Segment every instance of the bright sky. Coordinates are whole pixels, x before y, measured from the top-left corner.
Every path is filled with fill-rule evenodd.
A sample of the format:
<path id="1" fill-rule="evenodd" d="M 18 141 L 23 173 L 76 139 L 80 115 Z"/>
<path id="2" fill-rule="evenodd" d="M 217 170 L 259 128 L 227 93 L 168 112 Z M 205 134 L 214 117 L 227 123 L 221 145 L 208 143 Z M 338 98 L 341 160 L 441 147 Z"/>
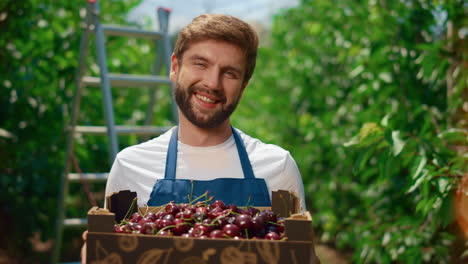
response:
<path id="1" fill-rule="evenodd" d="M 166 7 L 172 10 L 169 23 L 169 31 L 173 33 L 187 24 L 195 17 L 203 13 L 220 13 L 232 15 L 249 22 L 258 22 L 267 26 L 270 24 L 272 15 L 276 13 L 281 9 L 298 5 L 299 0 L 142 0 L 141 4 L 129 12 L 128 16 L 128 20 L 143 25 L 150 19 L 154 25 L 154 29 L 157 29 L 155 10 L 159 7 Z"/>

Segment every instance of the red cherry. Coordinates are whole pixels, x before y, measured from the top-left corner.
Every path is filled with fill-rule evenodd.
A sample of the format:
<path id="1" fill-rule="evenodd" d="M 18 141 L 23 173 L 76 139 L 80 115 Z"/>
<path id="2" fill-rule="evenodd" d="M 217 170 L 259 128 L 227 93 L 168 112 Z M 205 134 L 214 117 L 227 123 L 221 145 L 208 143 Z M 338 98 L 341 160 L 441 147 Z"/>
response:
<path id="1" fill-rule="evenodd" d="M 265 226 L 266 217 L 264 215 L 260 214 L 258 215 L 253 217 L 252 220 L 252 225 L 254 229 L 254 230 L 258 231 L 264 228 Z"/>
<path id="2" fill-rule="evenodd" d="M 120 225 L 116 224 L 114 226 L 114 231 L 117 233 L 123 233 L 123 231 Z"/>
<path id="3" fill-rule="evenodd" d="M 215 225 L 211 224 L 211 221 L 213 220 L 208 219 L 204 219 L 202 222 L 202 224 L 208 228 L 208 232 L 210 232 L 215 229 Z"/>
<path id="4" fill-rule="evenodd" d="M 213 202 L 212 206 L 214 207 L 218 207 L 224 210 L 226 207 L 224 203 L 225 202 L 223 202 L 220 200 L 215 200 L 217 201 Z"/>
<path id="5" fill-rule="evenodd" d="M 279 233 L 283 233 L 285 229 L 285 225 L 284 222 L 278 222 L 277 229 Z"/>
<path id="6" fill-rule="evenodd" d="M 251 216 L 253 216 L 257 215 L 260 211 L 260 210 L 254 207 L 248 207 L 247 210 Z"/>
<path id="7" fill-rule="evenodd" d="M 232 238 L 238 235 L 239 235 L 240 230 L 238 226 L 233 224 L 226 224 L 222 229 L 223 233 Z"/>
<path id="8" fill-rule="evenodd" d="M 274 232 L 270 232 L 265 235 L 265 239 L 270 240 L 278 240 L 280 239 L 280 235 L 279 237 L 278 233 Z"/>
<path id="9" fill-rule="evenodd" d="M 157 212 L 159 213 L 155 214 L 155 219 L 161 219 L 166 215 L 169 213 L 165 212 Z"/>
<path id="10" fill-rule="evenodd" d="M 143 217 L 137 212 L 135 213 L 133 213 L 131 217 L 130 222 L 138 223 Z"/>
<path id="11" fill-rule="evenodd" d="M 126 224 L 122 226 L 121 225 L 121 229 L 122 233 L 131 233 L 132 231 L 132 229 L 129 223 Z"/>
<path id="12" fill-rule="evenodd" d="M 228 217 L 219 217 L 221 218 L 217 218 L 215 222 L 214 220 L 214 224 L 220 227 L 221 228 L 222 228 L 226 225 L 229 224 L 228 219 Z"/>
<path id="13" fill-rule="evenodd" d="M 205 214 L 202 212 L 197 212 L 193 214 L 192 217 L 193 218 L 195 222 L 200 222 L 204 220 L 205 218 Z"/>
<path id="14" fill-rule="evenodd" d="M 231 203 L 228 207 L 228 209 L 229 209 L 233 212 L 238 213 L 238 207 L 236 205 L 232 204 Z"/>
<path id="15" fill-rule="evenodd" d="M 197 207 L 195 210 L 196 213 L 200 212 L 206 214 L 208 210 L 207 209 L 206 207 Z"/>
<path id="16" fill-rule="evenodd" d="M 146 218 L 149 220 L 151 220 L 153 223 L 154 221 L 156 218 L 156 217 L 155 213 L 151 212 L 150 212 L 146 214 L 145 217 Z"/>
<path id="17" fill-rule="evenodd" d="M 193 228 L 192 235 L 195 237 L 207 236 L 209 232 L 207 227 L 203 225 L 198 223 L 200 225 L 195 225 Z"/>
<path id="18" fill-rule="evenodd" d="M 190 226 L 182 219 L 178 218 L 173 221 L 174 226 L 173 231 L 175 235 L 180 235 L 187 232 L 189 230 Z"/>
<path id="19" fill-rule="evenodd" d="M 250 216 L 250 215 L 243 214 L 241 215 L 237 215 L 235 218 L 234 224 L 236 224 L 241 230 L 246 229 L 248 229 L 252 227 L 252 220 Z"/>
<path id="20" fill-rule="evenodd" d="M 212 231 L 211 231 L 209 235 L 210 238 L 224 238 L 224 234 L 223 231 L 219 230 L 220 229 L 216 229 Z"/>
<path id="21" fill-rule="evenodd" d="M 161 219 L 166 220 L 174 221 L 175 217 L 171 214 L 168 214 L 166 215 Z"/>
<path id="22" fill-rule="evenodd" d="M 134 224 L 132 227 L 133 232 L 131 233 L 135 233 L 139 234 L 142 233 L 142 226 L 138 224 Z"/>
<path id="23" fill-rule="evenodd" d="M 267 223 L 268 222 L 276 222 L 277 220 L 277 215 L 272 211 L 268 209 L 263 212 L 265 215 Z"/>
<path id="24" fill-rule="evenodd" d="M 148 223 L 144 223 L 141 228 L 141 233 L 144 234 L 153 234 L 155 229 L 155 224 L 152 222 L 146 222 Z"/>
<path id="25" fill-rule="evenodd" d="M 172 202 L 167 205 L 166 204 L 165 211 L 168 213 L 173 215 L 174 216 L 180 211 L 180 207 L 176 204 Z"/>
<path id="26" fill-rule="evenodd" d="M 173 221 L 168 220 L 166 219 L 162 219 L 162 220 L 156 223 L 158 230 L 165 228 L 165 227 L 173 225 Z"/>
<path id="27" fill-rule="evenodd" d="M 161 232 L 160 230 L 157 234 L 157 235 L 162 236 L 173 236 L 173 233 L 169 230 L 162 230 Z"/>

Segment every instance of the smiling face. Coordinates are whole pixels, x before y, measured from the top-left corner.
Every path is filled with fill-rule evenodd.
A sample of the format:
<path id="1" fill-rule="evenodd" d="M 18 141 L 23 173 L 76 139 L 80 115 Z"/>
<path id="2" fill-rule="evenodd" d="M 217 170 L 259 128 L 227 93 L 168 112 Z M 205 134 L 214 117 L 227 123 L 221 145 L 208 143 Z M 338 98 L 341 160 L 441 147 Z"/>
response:
<path id="1" fill-rule="evenodd" d="M 246 60 L 245 55 L 239 47 L 224 41 L 208 40 L 203 40 L 191 44 L 189 48 L 184 52 L 180 61 L 173 54 L 172 61 L 170 78 L 175 84 L 175 98 L 180 110 L 182 114 L 180 121 L 185 122 L 184 118 L 196 126 L 202 128 L 213 128 L 223 125 L 229 125 L 229 117 L 235 109 L 247 84 L 244 80 Z"/>

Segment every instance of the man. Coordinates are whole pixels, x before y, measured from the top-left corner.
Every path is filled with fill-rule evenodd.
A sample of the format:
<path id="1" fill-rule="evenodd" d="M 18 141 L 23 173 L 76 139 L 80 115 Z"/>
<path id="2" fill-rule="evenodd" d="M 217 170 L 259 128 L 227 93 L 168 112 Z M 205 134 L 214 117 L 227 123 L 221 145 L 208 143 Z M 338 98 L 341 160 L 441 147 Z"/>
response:
<path id="1" fill-rule="evenodd" d="M 164 134 L 147 142 L 124 149 L 117 156 L 110 173 L 106 188 L 106 195 L 123 190 L 128 190 L 137 192 L 139 205 L 157 206 L 172 201 L 177 203 L 186 202 L 205 193 L 228 204 L 260 206 L 271 206 L 271 192 L 280 189 L 296 193 L 300 199 L 300 205 L 305 211 L 305 203 L 303 185 L 300 173 L 295 162 L 289 153 L 280 147 L 262 142 L 231 126 L 229 118 L 236 107 L 254 71 L 258 45 L 258 37 L 252 28 L 246 23 L 232 16 L 207 14 L 197 17 L 187 26 L 179 32 L 171 63 L 170 79 L 175 85 L 174 93 L 179 112 L 179 125 Z M 82 261 L 85 262 L 85 245 L 82 249 Z M 86 231 L 82 237 L 86 241 Z"/>
<path id="2" fill-rule="evenodd" d="M 147 204 L 151 206 L 161 205 L 173 201 L 177 203 L 186 202 L 208 191 L 208 195 L 225 202 L 238 205 L 271 206 L 271 192 L 280 189 L 290 190 L 300 197 L 302 209 L 305 209 L 304 194 L 302 180 L 295 162 L 289 153 L 277 146 L 263 143 L 232 127 L 229 118 L 239 102 L 255 68 L 258 43 L 258 37 L 252 28 L 246 23 L 232 16 L 208 14 L 197 17 L 190 24 L 180 31 L 172 57 L 170 79 L 175 85 L 174 93 L 179 113 L 179 124 L 168 132 L 152 140 L 125 149 L 118 154 L 110 172 L 106 188 L 106 195 L 122 190 L 136 191 L 140 205 Z"/>

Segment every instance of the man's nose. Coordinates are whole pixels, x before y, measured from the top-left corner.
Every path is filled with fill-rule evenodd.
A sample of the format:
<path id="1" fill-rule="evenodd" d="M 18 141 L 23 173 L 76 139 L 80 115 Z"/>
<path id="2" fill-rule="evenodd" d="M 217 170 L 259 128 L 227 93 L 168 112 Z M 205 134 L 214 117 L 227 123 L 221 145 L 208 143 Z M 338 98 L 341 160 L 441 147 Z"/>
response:
<path id="1" fill-rule="evenodd" d="M 206 71 L 202 78 L 202 84 L 205 88 L 212 89 L 218 89 L 220 80 L 219 71 L 220 70 L 215 69 L 211 69 L 207 71 Z"/>

